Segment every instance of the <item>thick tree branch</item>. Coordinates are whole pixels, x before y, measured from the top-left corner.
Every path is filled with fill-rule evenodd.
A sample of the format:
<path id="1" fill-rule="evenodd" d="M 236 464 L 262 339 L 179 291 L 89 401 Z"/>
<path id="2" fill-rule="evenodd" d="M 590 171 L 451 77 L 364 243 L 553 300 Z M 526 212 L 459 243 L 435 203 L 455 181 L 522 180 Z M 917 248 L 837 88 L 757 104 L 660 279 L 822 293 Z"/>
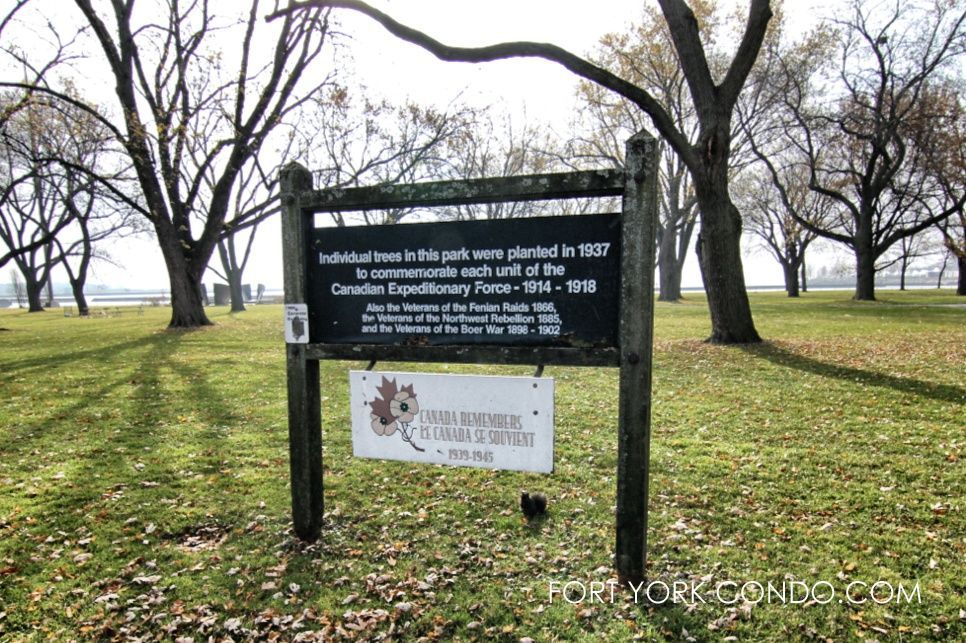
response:
<path id="1" fill-rule="evenodd" d="M 34 240 L 21 246 L 17 247 L 13 241 L 3 240 L 8 247 L 9 251 L 0 256 L 0 268 L 10 261 L 18 258 L 35 251 L 50 243 L 58 234 L 73 221 L 69 218 L 65 217 L 60 219 L 53 228 L 43 231 L 42 235 Z"/>
<path id="2" fill-rule="evenodd" d="M 764 40 L 768 24 L 773 15 L 770 6 L 769 0 L 752 0 L 744 35 L 725 78 L 721 83 L 718 98 L 729 111 L 736 103 L 743 86 L 757 59 Z"/>
<path id="3" fill-rule="evenodd" d="M 679 63 L 682 69 L 699 116 L 703 123 L 711 116 L 710 112 L 716 105 L 717 93 L 704 49 L 701 43 L 697 18 L 691 8 L 682 0 L 659 0 L 659 4 L 666 20 Z"/>
<path id="4" fill-rule="evenodd" d="M 673 120 L 665 110 L 648 92 L 602 68 L 595 65 L 555 45 L 535 42 L 509 42 L 474 48 L 448 46 L 422 32 L 402 24 L 386 14 L 359 0 L 309 0 L 302 2 L 293 2 L 289 6 L 266 17 L 270 21 L 297 11 L 312 8 L 342 8 L 356 11 L 375 20 L 394 36 L 423 48 L 444 61 L 477 63 L 514 58 L 539 58 L 559 64 L 578 76 L 600 85 L 620 95 L 634 103 L 649 115 L 656 129 L 682 157 L 691 169 L 696 170 L 700 167 L 700 157 L 694 152 L 688 140 L 675 126 Z"/>

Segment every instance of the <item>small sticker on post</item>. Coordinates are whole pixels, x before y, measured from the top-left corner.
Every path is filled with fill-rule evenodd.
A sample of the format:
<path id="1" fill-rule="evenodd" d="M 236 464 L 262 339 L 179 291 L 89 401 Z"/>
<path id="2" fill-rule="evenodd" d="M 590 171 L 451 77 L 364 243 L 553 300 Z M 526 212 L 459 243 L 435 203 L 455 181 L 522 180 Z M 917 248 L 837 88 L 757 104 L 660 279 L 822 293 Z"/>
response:
<path id="1" fill-rule="evenodd" d="M 285 339 L 286 343 L 299 344 L 305 344 L 309 343 L 309 328 L 307 304 L 285 304 Z"/>

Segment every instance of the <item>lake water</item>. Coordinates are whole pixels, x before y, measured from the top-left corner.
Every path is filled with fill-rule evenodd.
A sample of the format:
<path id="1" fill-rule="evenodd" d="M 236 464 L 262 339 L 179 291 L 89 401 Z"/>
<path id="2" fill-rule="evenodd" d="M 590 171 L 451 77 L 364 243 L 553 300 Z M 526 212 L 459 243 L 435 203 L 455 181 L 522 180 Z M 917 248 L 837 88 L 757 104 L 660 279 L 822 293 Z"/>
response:
<path id="1" fill-rule="evenodd" d="M 91 308 L 100 307 L 134 306 L 170 306 L 170 297 L 167 291 L 126 291 L 124 292 L 89 294 L 87 298 L 88 304 Z M 61 294 L 54 297 L 55 307 L 76 307 L 76 303 L 70 294 Z M 266 289 L 262 300 L 269 304 L 284 294 L 281 289 Z M 11 296 L 0 296 L 0 308 L 18 308 L 16 301 Z M 213 302 L 213 297 L 209 293 L 209 299 Z"/>
<path id="2" fill-rule="evenodd" d="M 124 292 L 93 294 L 87 296 L 89 307 L 143 306 L 170 306 L 169 292 L 164 291 L 126 291 Z M 283 289 L 266 289 L 263 299 L 268 304 L 278 300 L 284 295 Z M 56 307 L 76 307 L 73 297 L 66 294 L 55 296 Z M 785 290 L 783 285 L 748 287 L 748 292 L 772 292 Z M 842 285 L 840 286 L 812 287 L 808 289 L 813 292 L 843 290 L 851 290 L 854 286 Z M 11 296 L 0 296 L 0 308 L 17 307 L 16 303 Z M 907 290 L 922 290 L 935 289 L 934 285 L 907 285 Z M 877 290 L 898 290 L 898 285 L 876 285 Z M 682 292 L 696 292 L 703 293 L 703 287 L 683 287 Z M 944 288 L 955 288 L 955 284 L 944 283 Z M 210 301 L 214 299 L 209 295 Z"/>

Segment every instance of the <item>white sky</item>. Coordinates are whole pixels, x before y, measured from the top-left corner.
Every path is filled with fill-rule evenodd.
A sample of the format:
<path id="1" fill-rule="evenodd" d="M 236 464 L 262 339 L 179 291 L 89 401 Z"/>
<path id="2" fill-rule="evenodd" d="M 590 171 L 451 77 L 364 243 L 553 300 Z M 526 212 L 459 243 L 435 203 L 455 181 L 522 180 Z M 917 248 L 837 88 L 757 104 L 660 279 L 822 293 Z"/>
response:
<path id="1" fill-rule="evenodd" d="M 351 12 L 340 11 L 341 28 L 354 37 L 349 47 L 355 60 L 354 73 L 368 87 L 391 100 L 411 99 L 415 102 L 445 104 L 461 93 L 463 100 L 477 105 L 501 104 L 514 113 L 526 113 L 528 122 L 546 122 L 561 133 L 574 107 L 576 78 L 558 65 L 539 60 L 515 60 L 476 65 L 442 62 L 415 46 L 397 40 L 373 22 Z M 490 0 L 486 2 L 456 2 L 452 0 L 373 0 L 373 4 L 400 20 L 448 44 L 474 46 L 510 40 L 526 40 L 552 42 L 580 55 L 589 53 L 604 33 L 623 30 L 639 18 L 644 2 L 636 0 Z M 167 278 L 163 260 L 153 239 L 143 238 L 115 243 L 109 250 L 120 268 L 103 264 L 95 268 L 90 283 L 137 289 L 167 289 Z M 280 239 L 277 220 L 260 227 L 251 261 L 245 275 L 245 282 L 266 284 L 270 289 L 282 287 Z M 745 269 L 748 285 L 774 285 L 783 282 L 778 264 L 764 252 L 745 253 Z M 806 24 L 818 13 L 817 6 L 846 4 L 843 0 L 789 0 L 787 11 L 793 24 Z M 700 278 L 693 255 L 684 274 L 684 286 L 700 286 Z M 72 2 L 45 2 L 45 6 L 76 12 Z M 103 79 L 90 79 L 104 90 L 111 89 Z M 217 280 L 210 270 L 204 279 L 208 285 Z M 730 0 L 745 9 L 745 0 Z"/>

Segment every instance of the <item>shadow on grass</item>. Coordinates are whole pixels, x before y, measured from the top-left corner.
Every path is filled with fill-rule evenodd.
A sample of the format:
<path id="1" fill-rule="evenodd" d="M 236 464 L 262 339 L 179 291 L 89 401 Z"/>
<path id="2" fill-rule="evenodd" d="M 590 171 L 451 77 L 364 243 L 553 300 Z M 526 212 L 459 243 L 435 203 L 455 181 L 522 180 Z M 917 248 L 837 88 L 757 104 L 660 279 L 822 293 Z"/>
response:
<path id="1" fill-rule="evenodd" d="M 78 394 L 71 399 L 44 398 L 40 392 L 33 405 L 40 411 L 23 418 L 0 437 L 0 452 L 9 457 L 21 456 L 34 449 L 56 451 L 67 445 L 76 445 L 77 479 L 83 481 L 72 490 L 60 489 L 55 501 L 64 506 L 88 504 L 95 499 L 105 485 L 131 483 L 131 472 L 127 469 L 140 457 L 154 457 L 153 474 L 163 480 L 177 480 L 172 462 L 155 454 L 171 442 L 184 447 L 186 435 L 203 456 L 197 463 L 203 462 L 214 472 L 224 449 L 224 433 L 219 429 L 238 420 L 239 413 L 211 381 L 217 374 L 183 360 L 182 333 L 159 332 L 133 340 L 91 349 L 27 359 L 5 364 L 5 377 L 30 377 L 39 391 L 54 385 L 63 370 L 83 371 L 88 364 L 88 376 L 75 379 Z M 179 424 L 181 415 L 195 415 L 199 427 L 197 431 L 171 433 L 171 426 Z"/>
<path id="2" fill-rule="evenodd" d="M 163 331 L 128 341 L 82 350 L 52 354 L 46 353 L 40 356 L 9 362 L 0 362 L 3 369 L 3 375 L 10 376 L 34 369 L 52 370 L 77 361 L 96 361 L 116 359 L 119 353 L 145 347 L 151 347 L 180 342 L 180 334 Z"/>
<path id="3" fill-rule="evenodd" d="M 0 382 L 9 381 L 24 377 L 29 378 L 32 391 L 33 406 L 44 411 L 22 418 L 16 425 L 10 426 L 0 442 L 0 452 L 12 453 L 29 450 L 32 443 L 47 438 L 66 440 L 70 438 L 70 431 L 78 431 L 77 418 L 87 413 L 90 408 L 100 406 L 130 380 L 130 370 L 136 370 L 137 365 L 153 362 L 139 354 L 138 349 L 149 347 L 153 353 L 172 341 L 156 334 L 134 340 L 80 351 L 51 354 L 10 362 L 1 362 Z M 46 397 L 49 389 L 58 383 L 62 369 L 71 369 L 71 373 L 84 372 L 84 362 L 90 364 L 85 373 L 94 373 L 101 362 L 129 365 L 131 369 L 117 368 L 110 372 L 111 377 L 91 378 L 93 385 L 73 402 L 61 405 L 55 403 L 61 400 L 55 396 Z M 130 352 L 131 356 L 120 354 Z"/>
<path id="4" fill-rule="evenodd" d="M 251 476 L 239 477 L 228 470 L 243 467 L 228 438 L 232 429 L 249 418 L 243 406 L 222 383 L 226 370 L 209 367 L 203 348 L 184 343 L 184 334 L 164 332 L 104 347 L 72 352 L 68 362 L 66 356 L 52 355 L 60 366 L 48 369 L 23 361 L 18 376 L 36 380 L 39 388 L 58 381 L 67 370 L 86 372 L 63 398 L 36 392 L 38 413 L 26 417 L 8 432 L 0 430 L 0 455 L 7 461 L 23 461 L 24 490 L 12 490 L 10 498 L 36 521 L 17 532 L 3 535 L 0 558 L 8 557 L 30 579 L 48 578 L 59 572 L 58 564 L 38 555 L 36 543 L 44 542 L 54 529 L 71 535 L 89 528 L 103 544 L 95 566 L 75 568 L 66 563 L 74 582 L 83 587 L 104 579 L 124 577 L 132 560 L 157 559 L 162 570 L 171 570 L 185 560 L 195 562 L 210 555 L 235 536 L 233 530 L 249 516 L 259 481 Z M 31 469 L 28 461 L 47 452 L 64 463 L 45 459 L 43 472 Z M 0 582 L 0 605 L 25 593 L 7 593 Z M 159 525 L 155 535 L 140 534 L 150 522 Z M 67 474 L 50 477 L 59 467 Z"/>
<path id="5" fill-rule="evenodd" d="M 966 388 L 914 379 L 895 376 L 873 371 L 827 363 L 791 351 L 769 342 L 764 342 L 759 344 L 739 346 L 742 350 L 756 357 L 765 359 L 777 365 L 798 370 L 819 376 L 892 389 L 902 393 L 925 397 L 934 400 L 961 404 L 966 403 Z"/>
<path id="6" fill-rule="evenodd" d="M 0 433 L 0 457 L 19 466 L 8 473 L 25 483 L 22 489 L 10 489 L 10 497 L 33 521 L 18 531 L 4 534 L 1 558 L 8 557 L 30 582 L 60 573 L 82 586 L 104 579 L 123 576 L 126 561 L 156 556 L 161 561 L 204 554 L 219 547 L 240 515 L 238 497 L 251 498 L 252 482 L 219 473 L 229 458 L 225 428 L 239 419 L 233 398 L 218 386 L 219 371 L 207 367 L 198 348 L 184 344 L 182 333 L 153 333 L 146 337 L 96 348 L 19 361 L 17 376 L 32 379 L 33 412 Z M 45 542 L 55 529 L 62 535 L 81 533 L 81 529 L 92 531 L 104 543 L 97 564 L 84 569 L 39 554 L 37 544 Z M 151 521 L 162 527 L 148 545 L 140 531 Z M 15 588 L 8 593 L 0 582 L 0 605 L 23 595 Z M 76 375 L 60 395 L 64 374 L 69 370 Z M 194 416 L 187 427 L 181 415 Z"/>

